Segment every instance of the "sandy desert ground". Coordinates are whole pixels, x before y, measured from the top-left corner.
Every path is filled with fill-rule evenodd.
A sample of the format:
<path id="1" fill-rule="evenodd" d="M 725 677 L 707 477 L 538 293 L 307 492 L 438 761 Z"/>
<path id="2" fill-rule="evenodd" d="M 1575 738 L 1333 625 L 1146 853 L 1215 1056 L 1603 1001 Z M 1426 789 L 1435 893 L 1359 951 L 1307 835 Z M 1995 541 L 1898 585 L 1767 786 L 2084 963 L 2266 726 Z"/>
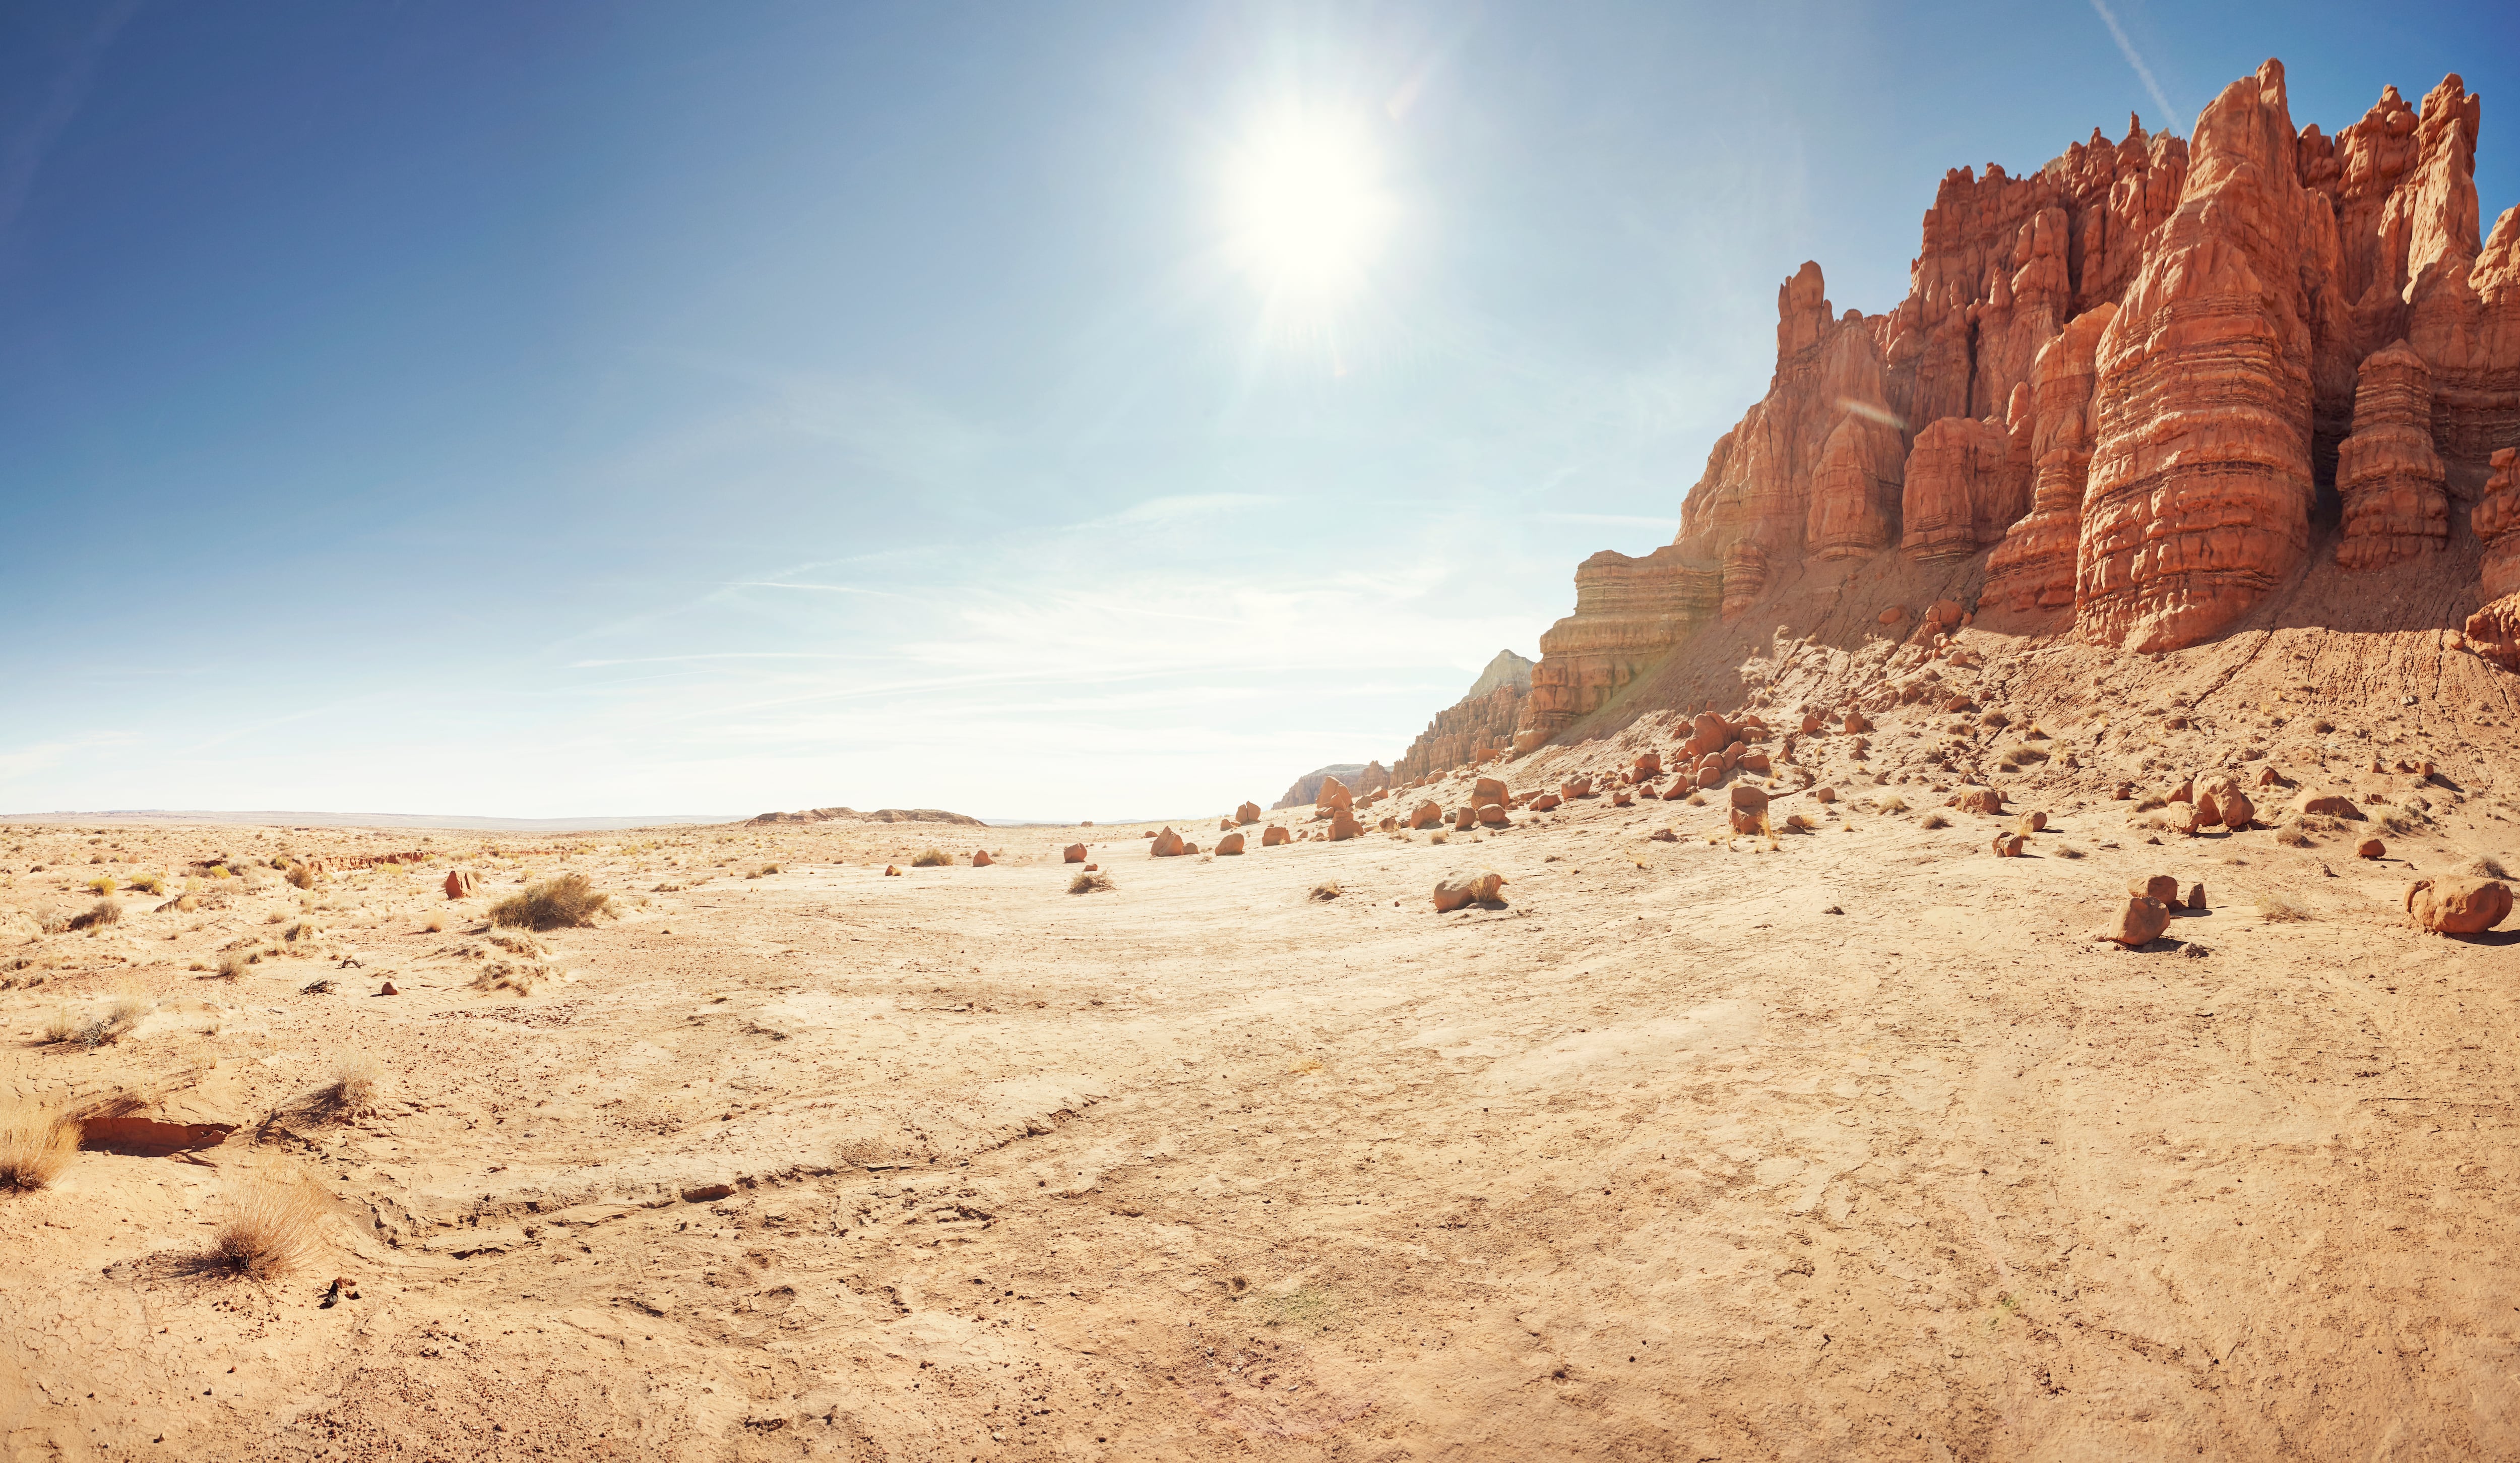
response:
<path id="1" fill-rule="evenodd" d="M 2415 875 L 2520 859 L 2507 786 L 2490 765 L 2508 706 L 2428 707 L 2358 727 L 2281 717 L 2267 704 L 2147 716 L 2149 695 L 2231 679 L 2212 649 L 2106 706 L 2030 707 L 2055 754 L 2007 781 L 2002 817 L 1944 813 L 1988 727 L 1930 710 L 1893 711 L 1861 754 L 1843 735 L 1803 738 L 1770 810 L 1816 826 L 1734 838 L 1706 801 L 1564 804 L 1511 827 L 1150 858 L 1145 829 L 821 824 L 521 839 L 93 823 L 0 828 L 11 878 L 0 996 L 8 1085 L 22 1103 L 90 1105 L 125 1094 L 121 1141 L 234 1123 L 215 1145 L 163 1154 L 81 1151 L 35 1192 L 0 1194 L 0 1436 L 23 1458 L 1487 1458 L 2508 1457 L 2520 1451 L 2510 932 L 2452 940 L 2413 929 L 2401 907 Z M 2276 826 L 2198 838 L 2159 829 L 2160 813 L 2097 789 L 2141 764 L 2278 766 L 2302 788 L 2349 787 L 2367 824 Z M 269 1280 L 205 1263 L 228 1207 L 259 1178 L 312 1184 L 321 1247 Z M 2208 890 L 2208 905 L 2138 950 L 2092 938 L 2130 877 L 2164 872 Z M 611 914 L 531 939 L 487 924 L 493 900 L 567 871 L 613 894 Z M 1607 775 L 1674 735 L 1642 716 L 1613 735 L 1502 765 L 1515 789 Z M 96 933 L 40 933 L 89 904 L 88 879 L 157 874 Z M 1456 868 L 1508 879 L 1502 903 L 1437 915 L 1432 883 Z M 2012 682 L 1910 651 L 1864 674 L 1935 669 L 1993 706 Z M 144 1015 L 118 1040 L 46 1040 L 119 998 Z M 277 863 L 425 853 L 409 868 L 338 869 L 299 889 Z M 372 1061 L 374 1095 L 344 1112 L 319 1098 L 345 1057 Z M 1060 846 L 1086 839 L 1114 887 L 1071 894 Z M 2050 813 L 2025 857 L 1988 842 L 2030 808 Z M 1825 697 L 1868 653 L 1764 695 Z M 1467 773 L 1369 810 L 1467 800 Z M 477 896 L 447 898 L 451 868 L 477 871 Z"/>

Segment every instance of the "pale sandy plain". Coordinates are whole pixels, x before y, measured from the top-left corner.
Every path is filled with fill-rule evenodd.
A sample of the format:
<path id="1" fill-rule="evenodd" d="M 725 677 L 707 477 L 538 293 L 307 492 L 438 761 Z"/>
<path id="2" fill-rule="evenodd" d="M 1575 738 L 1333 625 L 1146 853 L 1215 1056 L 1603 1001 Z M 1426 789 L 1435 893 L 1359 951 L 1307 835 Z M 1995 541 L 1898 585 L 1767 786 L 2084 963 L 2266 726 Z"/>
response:
<path id="1" fill-rule="evenodd" d="M 532 839 L 57 823 L 2 829 L 5 1077 L 20 1096 L 53 1103 L 129 1090 L 242 1124 L 217 1146 L 166 1158 L 84 1151 L 46 1191 L 0 1195 L 0 1434 L 12 1458 L 2430 1458 L 2520 1455 L 2513 936 L 2450 940 L 2411 929 L 2399 903 L 2409 877 L 2520 857 L 2508 771 L 2511 678 L 2458 667 L 2441 638 L 2275 629 L 2152 662 L 1965 632 L 1985 666 L 1925 665 L 1893 635 L 1783 642 L 1744 670 L 1778 717 L 1933 671 L 2013 724 L 1904 706 L 1869 740 L 1808 738 L 1779 769 L 1775 816 L 1808 813 L 1816 833 L 1727 839 L 1719 804 L 1588 800 L 1438 846 L 1424 834 L 1156 860 L 1132 827 L 693 829 Z M 2361 799 L 2368 824 L 2181 838 L 2107 785 L 2269 766 Z M 330 1196 L 322 1257 L 267 1285 L 196 1267 L 240 1174 L 299 1173 Z M 564 870 L 614 892 L 617 917 L 542 937 L 555 971 L 528 995 L 472 988 L 492 947 L 487 902 Z M 102 934 L 39 935 L 99 874 L 182 876 L 214 852 L 246 871 L 220 908 L 157 913 L 143 896 Z M 2211 905 L 2138 951 L 2089 937 L 2131 874 L 2203 882 Z M 1612 769 L 1674 736 L 1660 712 L 1504 767 L 1516 789 Z M 2004 817 L 1927 818 L 1972 770 L 2054 820 L 2019 859 L 1987 851 Z M 94 1050 L 40 1043 L 48 1021 L 120 993 L 155 1007 L 131 1035 Z M 302 1108 L 344 1052 L 381 1064 L 374 1106 L 342 1121 Z M 402 849 L 428 861 L 290 888 L 269 859 Z M 1504 905 L 1435 915 L 1429 887 L 1462 867 L 1507 875 Z M 1058 847 L 1081 836 L 1115 888 L 1072 895 Z M 1984 765 L 2036 720 L 2048 757 L 2002 776 Z M 481 871 L 482 897 L 449 902 L 437 884 L 454 865 Z M 216 979 L 223 951 L 296 949 Z M 2390 859 L 2357 860 L 2355 840 L 2387 826 Z M 2311 714 L 2338 695 L 2366 711 L 2349 723 Z M 932 843 L 957 866 L 906 869 Z"/>

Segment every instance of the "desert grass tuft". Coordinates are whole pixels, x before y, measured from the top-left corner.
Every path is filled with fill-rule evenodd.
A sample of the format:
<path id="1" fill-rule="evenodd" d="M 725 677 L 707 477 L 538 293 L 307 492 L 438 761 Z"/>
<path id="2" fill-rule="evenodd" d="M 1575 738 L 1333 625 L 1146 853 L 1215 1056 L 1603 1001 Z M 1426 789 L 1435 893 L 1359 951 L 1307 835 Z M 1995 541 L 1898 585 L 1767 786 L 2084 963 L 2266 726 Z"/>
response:
<path id="1" fill-rule="evenodd" d="M 292 1271 L 317 1249 L 326 1203 L 321 1192 L 301 1179 L 259 1174 L 236 1183 L 225 1196 L 225 1214 L 205 1268 L 261 1281 Z"/>
<path id="2" fill-rule="evenodd" d="M 316 882 L 316 876 L 314 871 L 308 864 L 300 863 L 290 867 L 287 873 L 287 883 L 302 891 L 312 889 Z"/>
<path id="3" fill-rule="evenodd" d="M 163 892 L 164 885 L 161 877 L 153 873 L 145 873 L 133 877 L 128 883 L 128 887 L 136 892 L 156 896 Z"/>
<path id="4" fill-rule="evenodd" d="M 86 911 L 68 921 L 67 928 L 73 931 L 100 929 L 119 923 L 122 916 L 121 904 L 110 897 L 100 899 Z"/>
<path id="5" fill-rule="evenodd" d="M 87 881 L 86 886 L 91 892 L 101 896 L 110 895 L 116 892 L 117 885 L 111 875 L 103 875 Z"/>
<path id="6" fill-rule="evenodd" d="M 374 1057 L 364 1053 L 354 1052 L 342 1055 L 335 1062 L 331 1079 L 313 1095 L 309 1105 L 324 1117 L 345 1119 L 366 1111 L 373 1103 L 382 1073 L 382 1066 Z"/>
<path id="7" fill-rule="evenodd" d="M 531 886 L 524 892 L 496 902 L 489 911 L 490 923 L 499 926 L 545 930 L 591 925 L 608 904 L 609 895 L 595 892 L 584 874 L 570 874 Z"/>
<path id="8" fill-rule="evenodd" d="M 78 1147 L 80 1132 L 78 1124 L 62 1114 L 20 1099 L 0 1097 L 0 1190 L 30 1192 L 44 1188 L 57 1178 Z"/>
<path id="9" fill-rule="evenodd" d="M 931 846 L 914 856 L 911 861 L 912 866 L 920 868 L 949 866 L 952 861 L 950 856 L 938 848 Z"/>
<path id="10" fill-rule="evenodd" d="M 1343 892 L 1341 886 L 1335 881 L 1325 881 L 1312 889 L 1309 894 L 1310 899 L 1318 901 L 1331 900 L 1340 896 Z"/>
<path id="11" fill-rule="evenodd" d="M 1879 800 L 1876 805 L 1878 811 L 1887 814 L 1903 813 L 1909 810 L 1909 805 L 1903 798 L 1893 795 Z"/>
<path id="12" fill-rule="evenodd" d="M 2262 919 L 2271 923 L 2308 922 L 2312 917 L 2309 907 L 2298 898 L 2285 893 L 2270 892 L 2257 897 L 2256 906 Z"/>
<path id="13" fill-rule="evenodd" d="M 1939 812 L 1934 812 L 1926 815 L 1921 821 L 1920 827 L 1930 830 L 1946 828 L 1950 826 L 1950 821 L 1945 815 Z"/>
<path id="14" fill-rule="evenodd" d="M 1069 894 L 1081 894 L 1111 890 L 1115 887 L 1108 876 L 1098 872 L 1079 872 L 1071 880 L 1067 888 Z"/>
<path id="15" fill-rule="evenodd" d="M 2498 860 L 2491 855 L 2477 857 L 2467 868 L 2467 873 L 2475 877 L 2497 879 L 2503 879 L 2508 877 L 2504 867 Z"/>
<path id="16" fill-rule="evenodd" d="M 425 933 L 442 933 L 447 926 L 442 915 L 432 915 L 425 922 L 424 929 Z"/>
<path id="17" fill-rule="evenodd" d="M 251 961 L 248 953 L 241 951 L 230 951 L 222 957 L 216 973 L 218 979 L 232 982 L 242 979 L 248 966 Z"/>
<path id="18" fill-rule="evenodd" d="M 2295 847 L 2310 847 L 2316 846 L 2302 822 L 2293 822 L 2276 833 L 2275 840 L 2279 845 Z"/>

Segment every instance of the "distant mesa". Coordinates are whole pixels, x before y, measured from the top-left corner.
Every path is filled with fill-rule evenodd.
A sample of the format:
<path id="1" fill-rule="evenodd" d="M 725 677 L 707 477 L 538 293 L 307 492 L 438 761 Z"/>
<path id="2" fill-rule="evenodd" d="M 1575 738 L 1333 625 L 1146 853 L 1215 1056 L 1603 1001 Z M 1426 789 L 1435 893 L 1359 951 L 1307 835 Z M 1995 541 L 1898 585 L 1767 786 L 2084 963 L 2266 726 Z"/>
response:
<path id="1" fill-rule="evenodd" d="M 1474 762 L 1482 751 L 1508 748 L 1521 721 L 1536 663 L 1508 649 L 1499 652 L 1461 701 L 1438 714 L 1394 767 L 1394 779 L 1405 782 Z"/>
<path id="2" fill-rule="evenodd" d="M 1392 780 L 1391 774 L 1378 761 L 1361 764 L 1347 763 L 1327 765 L 1300 776 L 1284 795 L 1272 805 L 1273 809 L 1316 805 L 1325 781 L 1335 778 L 1356 798 L 1388 788 Z"/>
<path id="3" fill-rule="evenodd" d="M 884 808 L 865 813 L 842 805 L 789 812 L 767 812 L 746 820 L 746 826 L 758 826 L 834 822 L 883 823 L 933 823 L 973 826 L 985 826 L 978 818 L 935 808 Z"/>

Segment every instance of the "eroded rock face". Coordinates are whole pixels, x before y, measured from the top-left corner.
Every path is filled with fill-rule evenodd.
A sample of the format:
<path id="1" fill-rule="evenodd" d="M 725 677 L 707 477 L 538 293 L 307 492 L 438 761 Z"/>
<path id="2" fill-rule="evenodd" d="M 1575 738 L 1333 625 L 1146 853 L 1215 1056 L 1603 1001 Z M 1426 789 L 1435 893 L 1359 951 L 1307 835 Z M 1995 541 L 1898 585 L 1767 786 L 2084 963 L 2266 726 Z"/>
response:
<path id="1" fill-rule="evenodd" d="M 2147 652 L 2186 646 L 2220 631 L 2293 571 L 2306 551 L 2312 488 L 2312 315 L 2342 313 L 2332 281 L 2317 296 L 2303 287 L 2303 255 L 2331 240 L 2318 231 L 2329 213 L 2300 182 L 2281 66 L 2271 60 L 2252 77 L 2231 83 L 2199 116 L 2184 191 L 2099 343 L 2096 393 L 2097 434 L 2087 493 L 2078 587 L 2080 628 L 2088 639 Z"/>
<path id="2" fill-rule="evenodd" d="M 2360 371 L 2351 435 L 2340 446 L 2335 481 L 2343 504 L 2343 537 L 2336 552 L 2339 564 L 2348 569 L 2374 569 L 2440 549 L 2448 536 L 2449 519 L 2444 467 L 2432 443 L 2430 370 L 2403 340 L 2363 359 Z"/>
<path id="3" fill-rule="evenodd" d="M 1392 777 L 1402 783 L 1474 762 L 1483 751 L 1510 748 L 1530 691 L 1535 663 L 1508 650 L 1500 650 L 1462 701 L 1440 712 L 1394 765 Z"/>
<path id="4" fill-rule="evenodd" d="M 2394 90 L 2335 136 L 2293 126 L 2281 65 L 2271 61 L 2215 99 L 2186 142 L 2131 124 L 2121 142 L 2094 133 L 2029 176 L 1955 168 L 1926 214 L 1906 298 L 1885 316 L 1834 309 L 1816 262 L 1779 287 L 1776 366 L 1766 392 L 1713 447 L 1670 544 L 1642 558 L 1600 553 L 1578 570 L 1576 611 L 1547 634 L 1512 742 L 1526 752 L 1602 709 L 1714 618 L 1741 617 L 1819 564 L 1898 547 L 1920 559 L 1989 554 L 1982 599 L 2018 614 L 2069 614 L 2088 642 L 2167 651 L 2222 634 L 2304 564 L 2317 492 L 2333 485 L 2346 505 L 2341 562 L 2362 570 L 2427 554 L 2484 491 L 2492 453 L 2520 444 L 2520 208 L 2504 214 L 2482 243 L 2473 174 L 2482 106 L 2453 74 L 2413 105 Z M 2481 620 L 2480 649 L 2507 646 L 2501 612 Z"/>

